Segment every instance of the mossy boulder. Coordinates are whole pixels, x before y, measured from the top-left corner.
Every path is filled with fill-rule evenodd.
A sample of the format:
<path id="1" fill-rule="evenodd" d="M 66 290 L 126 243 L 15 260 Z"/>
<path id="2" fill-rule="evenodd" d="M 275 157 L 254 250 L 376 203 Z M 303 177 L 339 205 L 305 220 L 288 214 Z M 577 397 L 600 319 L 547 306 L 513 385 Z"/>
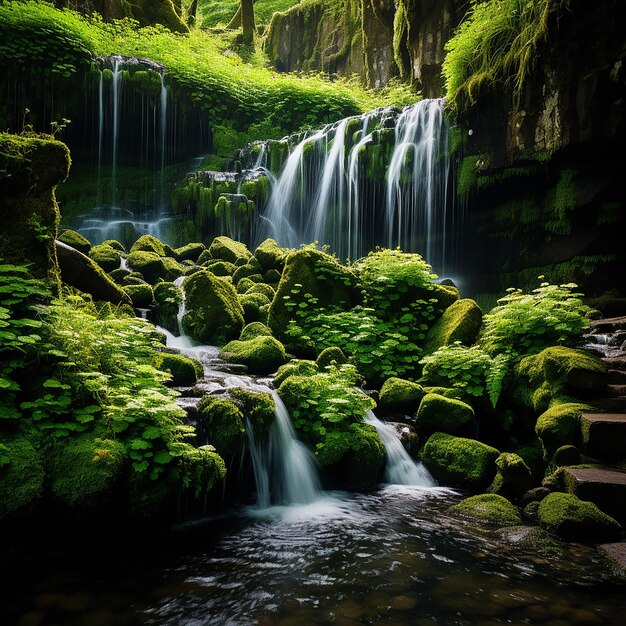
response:
<path id="1" fill-rule="evenodd" d="M 504 452 L 496 460 L 497 473 L 491 485 L 488 489 L 488 493 L 497 494 L 513 500 L 519 500 L 533 485 L 533 477 L 530 469 L 521 457 L 514 453 Z"/>
<path id="2" fill-rule="evenodd" d="M 470 299 L 461 299 L 453 302 L 444 312 L 427 333 L 424 345 L 424 352 L 429 355 L 444 345 L 451 345 L 458 341 L 467 346 L 471 346 L 475 341 L 481 328 L 482 318 L 482 311 L 476 302 Z"/>
<path id="3" fill-rule="evenodd" d="M 113 280 L 116 284 L 120 285 L 124 285 L 124 279 L 131 274 L 130 270 L 119 268 L 108 273 L 109 278 Z"/>
<path id="4" fill-rule="evenodd" d="M 287 258 L 282 276 L 269 312 L 268 324 L 278 338 L 282 338 L 293 315 L 288 303 L 298 304 L 305 301 L 306 294 L 317 298 L 317 306 L 322 307 L 328 306 L 341 307 L 349 309 L 358 303 L 360 296 L 355 276 L 350 270 L 342 266 L 331 256 L 315 249 L 306 248 L 290 254 Z"/>
<path id="5" fill-rule="evenodd" d="M 617 521 L 604 513 L 593 503 L 581 500 L 574 495 L 563 493 L 551 493 L 542 500 L 538 507 L 537 516 L 542 527 L 568 541 L 599 543 L 619 541 L 621 534 L 621 527 Z"/>
<path id="6" fill-rule="evenodd" d="M 135 285 L 128 285 L 123 287 L 124 291 L 128 294 L 132 302 L 135 307 L 145 308 L 150 306 L 154 299 L 152 287 L 148 284 L 139 284 Z"/>
<path id="7" fill-rule="evenodd" d="M 434 432 L 442 432 L 455 435 L 473 435 L 476 430 L 475 413 L 471 406 L 459 400 L 444 397 L 438 394 L 430 393 L 423 396 L 416 414 L 416 427 L 420 435 L 427 436 Z"/>
<path id="8" fill-rule="evenodd" d="M 19 436 L 11 439 L 0 439 L 0 458 L 4 462 L 0 469 L 0 519 L 5 517 L 34 502 L 41 496 L 44 486 L 44 471 L 42 457 L 27 438 Z"/>
<path id="9" fill-rule="evenodd" d="M 76 438 L 54 444 L 48 459 L 48 470 L 52 494 L 71 507 L 88 508 L 101 503 L 103 498 L 110 493 L 121 474 L 125 463 L 126 453 L 124 445 L 116 440 L 94 438 L 90 433 Z"/>
<path id="10" fill-rule="evenodd" d="M 258 261 L 252 256 L 245 264 L 238 266 L 233 275 L 233 282 L 238 286 L 239 281 L 247 277 L 260 274 L 262 271 L 262 267 Z"/>
<path id="11" fill-rule="evenodd" d="M 226 360 L 246 365 L 250 373 L 262 375 L 269 374 L 276 371 L 279 367 L 285 363 L 286 356 L 283 344 L 272 336 L 259 336 L 245 341 L 234 340 L 224 346 L 219 355 Z"/>
<path id="12" fill-rule="evenodd" d="M 73 230 L 64 230 L 58 237 L 58 240 L 74 248 L 84 254 L 88 255 L 92 245 L 88 239 L 81 234 Z"/>
<path id="13" fill-rule="evenodd" d="M 550 465 L 554 467 L 561 467 L 577 465 L 581 464 L 581 454 L 577 447 L 570 445 L 564 445 L 557 449 L 551 459 Z"/>
<path id="14" fill-rule="evenodd" d="M 214 275 L 223 277 L 227 276 L 231 277 L 235 270 L 235 265 L 229 262 L 223 261 L 217 261 L 206 266 L 207 270 L 214 274 Z"/>
<path id="15" fill-rule="evenodd" d="M 91 248 L 89 252 L 89 257 L 100 267 L 106 272 L 110 272 L 120 267 L 121 261 L 121 253 L 110 246 L 105 244 L 99 244 Z"/>
<path id="16" fill-rule="evenodd" d="M 276 270 L 282 273 L 286 259 L 290 251 L 288 249 L 282 248 L 277 244 L 275 240 L 268 238 L 260 244 L 254 252 L 254 256 L 265 272 L 271 270 Z"/>
<path id="17" fill-rule="evenodd" d="M 255 392 L 242 388 L 234 388 L 230 390 L 230 395 L 239 407 L 245 419 L 248 419 L 251 423 L 256 441 L 260 442 L 267 441 L 269 430 L 276 417 L 276 408 L 274 400 L 271 394 L 262 392 Z"/>
<path id="18" fill-rule="evenodd" d="M 172 385 L 177 386 L 193 386 L 203 374 L 203 368 L 200 362 L 180 354 L 160 353 L 157 359 L 157 365 L 159 369 L 170 372 L 172 379 Z"/>
<path id="19" fill-rule="evenodd" d="M 433 284 L 430 292 L 428 292 L 426 299 L 433 299 L 436 301 L 435 306 L 439 309 L 445 311 L 457 301 L 460 299 L 460 292 L 456 286 L 452 285 Z"/>
<path id="20" fill-rule="evenodd" d="M 381 415 L 414 415 L 426 393 L 422 386 L 414 382 L 395 377 L 387 379 L 381 387 L 378 405 Z"/>
<path id="21" fill-rule="evenodd" d="M 521 525 L 522 521 L 519 511 L 511 502 L 501 495 L 491 494 L 479 494 L 465 499 L 449 508 L 449 512 L 454 515 L 476 519 L 491 524 L 501 526 L 514 526 Z"/>
<path id="22" fill-rule="evenodd" d="M 265 295 L 268 299 L 269 302 L 271 302 L 275 295 L 275 291 L 270 285 L 263 283 L 252 283 L 244 293 L 249 294 L 259 293 Z"/>
<path id="23" fill-rule="evenodd" d="M 234 401 L 225 398 L 213 396 L 205 396 L 198 405 L 199 419 L 199 425 L 206 438 L 222 457 L 227 458 L 237 454 L 243 447 L 245 439 L 245 419 L 240 409 Z"/>
<path id="24" fill-rule="evenodd" d="M 516 397 L 520 403 L 539 412 L 545 411 L 555 399 L 571 396 L 584 398 L 600 394 L 606 385 L 607 367 L 599 358 L 580 350 L 559 346 L 544 349 L 538 354 L 525 357 L 516 368 L 517 386 Z"/>
<path id="25" fill-rule="evenodd" d="M 129 267 L 133 270 L 140 273 L 148 283 L 154 284 L 165 275 L 164 258 L 153 252 L 139 250 L 131 251 L 127 259 Z"/>
<path id="26" fill-rule="evenodd" d="M 242 295 L 246 293 L 249 289 L 259 283 L 257 283 L 251 280 L 246 276 L 238 281 L 236 285 L 236 289 L 237 293 Z"/>
<path id="27" fill-rule="evenodd" d="M 246 323 L 250 323 L 256 321 L 262 321 L 264 324 L 267 320 L 267 311 L 271 303 L 265 295 L 258 293 L 247 293 L 237 296 L 244 313 L 244 318 Z"/>
<path id="28" fill-rule="evenodd" d="M 577 403 L 560 403 L 554 405 L 540 415 L 536 423 L 535 431 L 542 445 L 545 461 L 549 460 L 558 448 L 567 445 L 579 446 L 581 438 L 581 414 L 592 409 L 588 405 Z"/>
<path id="29" fill-rule="evenodd" d="M 116 304 L 131 304 L 130 297 L 90 258 L 64 243 L 57 241 L 55 248 L 62 281 L 67 284 L 93 296 L 94 300 L 101 301 L 106 301 Z"/>
<path id="30" fill-rule="evenodd" d="M 246 260 L 250 259 L 252 255 L 244 243 L 237 242 L 225 236 L 219 236 L 213 240 L 209 248 L 209 253 L 213 259 L 217 259 L 235 264 L 241 259 Z"/>
<path id="31" fill-rule="evenodd" d="M 434 393 L 443 396 L 447 398 L 459 400 L 463 401 L 467 400 L 467 395 L 462 389 L 453 387 L 451 388 L 439 386 L 424 386 L 423 389 L 425 394 Z"/>
<path id="32" fill-rule="evenodd" d="M 316 364 L 319 370 L 322 371 L 333 364 L 339 366 L 348 362 L 346 357 L 341 349 L 337 347 L 328 347 L 321 351 L 316 360 Z"/>
<path id="33" fill-rule="evenodd" d="M 143 235 L 133 244 L 130 250 L 131 253 L 139 251 L 154 253 L 161 257 L 166 256 L 166 252 L 162 243 L 155 237 L 151 235 Z"/>
<path id="34" fill-rule="evenodd" d="M 186 311 L 181 323 L 186 334 L 201 343 L 217 345 L 222 345 L 228 341 L 239 336 L 244 325 L 243 311 L 232 283 L 223 278 L 217 277 L 204 270 L 189 276 L 182 285 L 186 296 Z"/>
<path id="35" fill-rule="evenodd" d="M 239 341 L 246 341 L 257 337 L 264 336 L 272 336 L 271 330 L 264 324 L 260 322 L 252 322 L 244 327 L 239 337 Z"/>
<path id="36" fill-rule="evenodd" d="M 103 245 L 107 245 L 118 251 L 123 254 L 126 254 L 126 250 L 124 246 L 120 241 L 114 239 L 110 239 L 103 242 L 102 243 Z"/>
<path id="37" fill-rule="evenodd" d="M 271 269 L 273 270 L 269 270 L 263 274 L 263 278 L 264 282 L 273 286 L 277 286 L 283 274 L 277 270 Z"/>
<path id="38" fill-rule="evenodd" d="M 206 248 L 203 243 L 190 243 L 186 245 L 175 249 L 174 252 L 176 260 L 180 262 L 187 261 L 192 261 L 195 263 Z"/>
<path id="39" fill-rule="evenodd" d="M 156 319 L 156 323 L 173 333 L 178 333 L 178 322 L 177 318 L 182 300 L 182 291 L 177 285 L 167 282 L 161 282 L 156 285 L 153 290 L 154 298 L 156 305 L 155 309 Z"/>
<path id="40" fill-rule="evenodd" d="M 475 493 L 482 491 L 492 482 L 496 472 L 495 461 L 500 454 L 498 450 L 494 448 L 476 440 L 452 436 L 445 433 L 437 432 L 430 436 L 422 452 L 422 460 L 433 476 L 443 485 L 460 488 Z"/>
<path id="41" fill-rule="evenodd" d="M 185 268 L 173 258 L 169 257 L 164 257 L 162 260 L 164 273 L 162 277 L 168 281 L 173 281 L 178 278 L 184 275 L 185 271 Z"/>
<path id="42" fill-rule="evenodd" d="M 315 361 L 309 360 L 294 359 L 279 368 L 274 378 L 274 384 L 277 389 L 287 378 L 292 376 L 305 377 L 311 376 L 319 373 L 319 370 Z"/>

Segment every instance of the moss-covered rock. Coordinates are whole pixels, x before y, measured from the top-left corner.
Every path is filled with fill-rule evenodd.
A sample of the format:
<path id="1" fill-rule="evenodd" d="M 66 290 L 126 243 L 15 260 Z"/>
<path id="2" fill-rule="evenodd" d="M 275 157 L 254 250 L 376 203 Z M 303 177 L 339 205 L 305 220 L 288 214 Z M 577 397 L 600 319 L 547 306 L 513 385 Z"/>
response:
<path id="1" fill-rule="evenodd" d="M 124 285 L 124 279 L 132 273 L 128 269 L 119 268 L 112 271 L 108 275 L 116 284 L 120 285 Z"/>
<path id="2" fill-rule="evenodd" d="M 151 235 L 143 235 L 134 243 L 130 250 L 131 253 L 139 251 L 154 253 L 161 257 L 167 256 L 163 244 L 155 237 Z"/>
<path id="3" fill-rule="evenodd" d="M 155 286 L 153 292 L 156 305 L 155 309 L 156 323 L 173 333 L 178 333 L 178 322 L 177 318 L 180 306 L 182 302 L 182 291 L 177 285 L 167 282 L 161 282 Z"/>
<path id="4" fill-rule="evenodd" d="M 250 276 L 260 274 L 262 271 L 262 267 L 255 257 L 251 257 L 245 264 L 238 266 L 233 275 L 233 280 L 234 284 L 238 285 L 241 280 Z"/>
<path id="5" fill-rule="evenodd" d="M 196 262 L 200 256 L 206 248 L 203 243 L 190 243 L 186 245 L 178 248 L 174 250 L 176 260 L 180 262 L 187 261 L 191 261 Z"/>
<path id="6" fill-rule="evenodd" d="M 574 495 L 563 493 L 551 493 L 539 503 L 537 514 L 539 522 L 547 531 L 557 534 L 562 540 L 596 543 L 619 541 L 621 533 L 621 528 L 618 522 L 604 513 L 593 503 L 581 500 Z"/>
<path id="7" fill-rule="evenodd" d="M 271 269 L 263 274 L 263 279 L 266 283 L 277 287 L 280 280 L 283 274 L 277 270 Z"/>
<path id="8" fill-rule="evenodd" d="M 249 420 L 253 428 L 255 440 L 259 442 L 267 441 L 269 429 L 275 420 L 276 414 L 276 408 L 274 400 L 269 393 L 260 392 L 255 392 L 242 388 L 235 388 L 230 390 L 231 398 L 236 402 L 240 409 L 244 418 Z"/>
<path id="9" fill-rule="evenodd" d="M 236 287 L 237 293 L 242 295 L 246 293 L 249 289 L 259 283 L 257 283 L 251 280 L 247 277 L 244 277 L 237 282 Z"/>
<path id="10" fill-rule="evenodd" d="M 564 445 L 557 449 L 552 457 L 550 465 L 554 467 L 561 467 L 581 464 L 581 455 L 579 449 L 572 445 Z"/>
<path id="11" fill-rule="evenodd" d="M 106 301 L 116 304 L 131 304 L 130 298 L 120 286 L 116 285 L 104 271 L 90 258 L 64 243 L 57 241 L 55 248 L 62 281 L 67 284 L 93 296 L 94 300 L 101 301 Z"/>
<path id="12" fill-rule="evenodd" d="M 220 356 L 226 360 L 246 365 L 250 373 L 262 375 L 274 372 L 285 363 L 285 349 L 281 342 L 271 336 L 256 336 L 258 337 L 243 341 L 238 340 L 229 342 L 220 352 Z"/>
<path id="13" fill-rule="evenodd" d="M 342 350 L 337 347 L 329 347 L 321 351 L 316 360 L 316 364 L 319 370 L 323 371 L 328 367 L 334 364 L 338 366 L 347 363 L 348 361 Z"/>
<path id="14" fill-rule="evenodd" d="M 498 450 L 479 441 L 454 436 L 440 432 L 432 434 L 426 443 L 422 452 L 422 460 L 436 480 L 447 486 L 457 487 L 475 493 L 482 491 L 492 482 L 496 472 L 495 461 L 500 454 Z"/>
<path id="15" fill-rule="evenodd" d="M 93 434 L 86 434 L 79 437 L 54 444 L 48 460 L 48 469 L 52 494 L 71 507 L 88 508 L 100 503 L 103 497 L 109 493 L 122 472 L 126 457 L 125 446 L 117 440 L 93 438 Z"/>
<path id="16" fill-rule="evenodd" d="M 492 524 L 500 526 L 514 526 L 522 524 L 522 520 L 518 510 L 512 503 L 501 495 L 491 494 L 480 494 L 465 499 L 448 509 L 451 514 L 480 520 Z"/>
<path id="17" fill-rule="evenodd" d="M 137 250 L 131 251 L 127 260 L 130 268 L 142 275 L 147 282 L 154 284 L 165 275 L 165 270 L 163 258 L 154 252 Z"/>
<path id="18" fill-rule="evenodd" d="M 287 249 L 279 247 L 275 240 L 268 238 L 260 244 L 254 253 L 254 256 L 258 261 L 265 272 L 272 270 L 276 270 L 282 273 L 286 259 L 290 251 Z"/>
<path id="19" fill-rule="evenodd" d="M 530 468 L 519 455 L 512 453 L 502 453 L 496 460 L 497 474 L 488 490 L 489 493 L 498 494 L 512 500 L 518 500 L 533 486 L 533 480 Z"/>
<path id="20" fill-rule="evenodd" d="M 219 236 L 214 239 L 209 248 L 209 253 L 213 259 L 217 259 L 235 264 L 241 259 L 248 260 L 253 256 L 243 243 L 237 242 L 225 236 Z"/>
<path id="21" fill-rule="evenodd" d="M 257 337 L 264 336 L 272 336 L 271 330 L 264 324 L 260 322 L 252 322 L 244 327 L 239 337 L 239 341 L 246 341 Z"/>
<path id="22" fill-rule="evenodd" d="M 391 377 L 385 381 L 380 391 L 378 406 L 381 415 L 414 415 L 418 408 L 422 399 L 426 395 L 422 386 L 414 382 L 395 377 Z"/>
<path id="23" fill-rule="evenodd" d="M 121 259 L 121 253 L 117 250 L 105 244 L 99 244 L 91 248 L 89 252 L 89 257 L 100 267 L 107 273 L 120 267 Z"/>
<path id="24" fill-rule="evenodd" d="M 607 367 L 600 359 L 583 351 L 565 347 L 555 346 L 544 350 L 538 354 L 525 357 L 516 368 L 517 388 L 516 397 L 520 403 L 539 412 L 545 411 L 555 399 L 580 395 L 587 396 L 601 393 L 606 384 Z"/>
<path id="25" fill-rule="evenodd" d="M 463 401 L 467 401 L 467 395 L 463 389 L 457 388 L 451 388 L 439 386 L 424 386 L 423 389 L 425 394 L 431 394 L 429 393 L 437 394 L 444 397 Z"/>
<path id="26" fill-rule="evenodd" d="M 179 354 L 161 353 L 157 357 L 157 367 L 162 370 L 170 372 L 172 376 L 172 385 L 177 386 L 193 386 L 203 374 L 203 365 L 196 360 Z"/>
<path id="27" fill-rule="evenodd" d="M 268 299 L 269 302 L 271 302 L 275 295 L 275 291 L 270 285 L 263 283 L 252 283 L 244 293 L 249 294 L 259 293 L 265 295 Z"/>
<path id="28" fill-rule="evenodd" d="M 238 299 L 244 312 L 244 318 L 246 323 L 250 323 L 256 321 L 260 321 L 264 323 L 267 321 L 267 308 L 269 308 L 270 302 L 265 295 L 258 293 L 247 293 L 238 296 Z"/>
<path id="29" fill-rule="evenodd" d="M 542 445 L 545 461 L 549 460 L 558 448 L 567 445 L 579 446 L 581 438 L 580 422 L 582 413 L 591 410 L 588 405 L 577 403 L 556 404 L 540 415 L 535 426 L 535 431 Z"/>
<path id="30" fill-rule="evenodd" d="M 73 230 L 68 229 L 63 231 L 58 237 L 58 240 L 74 248 L 84 254 L 88 255 L 92 245 L 88 239 L 81 234 Z"/>
<path id="31" fill-rule="evenodd" d="M 234 401 L 224 398 L 213 396 L 205 396 L 198 405 L 199 417 L 199 424 L 204 433 L 206 438 L 223 458 L 231 457 L 240 451 L 243 447 L 245 434 L 245 419 L 240 409 Z"/>
<path id="32" fill-rule="evenodd" d="M 429 355 L 444 345 L 451 345 L 458 341 L 467 346 L 473 345 L 479 333 L 482 321 L 482 312 L 477 303 L 470 299 L 461 299 L 453 302 L 444 312 L 428 332 L 424 344 L 424 352 Z"/>
<path id="33" fill-rule="evenodd" d="M 230 276 L 234 273 L 235 269 L 235 265 L 232 263 L 224 261 L 217 261 L 210 264 L 204 266 L 214 275 L 223 277 Z"/>
<path id="34" fill-rule="evenodd" d="M 427 436 L 437 431 L 455 435 L 473 435 L 476 430 L 476 423 L 474 411 L 471 406 L 459 400 L 449 398 L 433 393 L 429 393 L 424 396 L 420 403 L 416 416 L 416 427 L 420 436 Z"/>
<path id="35" fill-rule="evenodd" d="M 340 265 L 332 256 L 311 248 L 305 248 L 289 255 L 274 299 L 269 311 L 268 324 L 278 338 L 282 337 L 293 315 L 292 310 L 287 303 L 299 303 L 305 301 L 305 294 L 317 298 L 317 305 L 323 307 L 331 305 L 337 307 L 351 308 L 358 303 L 360 296 L 355 277 L 351 271 Z"/>
<path id="36" fill-rule="evenodd" d="M 162 259 L 163 267 L 164 272 L 162 278 L 168 281 L 173 281 L 185 274 L 185 268 L 173 258 L 167 256 Z"/>
<path id="37" fill-rule="evenodd" d="M 123 287 L 124 291 L 128 294 L 132 302 L 135 307 L 145 308 L 150 306 L 154 300 L 152 287 L 148 284 L 139 284 L 135 285 L 128 285 Z"/>
<path id="38" fill-rule="evenodd" d="M 35 449 L 30 441 L 24 437 L 16 437 L 9 439 L 0 439 L 0 458 L 4 462 L 0 469 L 0 519 L 5 517 L 34 502 L 41 496 L 44 486 L 44 469 L 41 455 Z"/>
<path id="39" fill-rule="evenodd" d="M 543 453 L 540 442 L 538 440 L 535 445 L 531 445 L 525 446 L 516 450 L 515 453 L 522 458 L 531 471 L 534 482 L 539 482 L 544 475 L 546 466 L 543 457 Z"/>
<path id="40" fill-rule="evenodd" d="M 319 373 L 319 370 L 315 361 L 307 360 L 294 359 L 279 368 L 274 378 L 274 384 L 277 389 L 282 383 L 282 382 L 291 376 L 308 377 Z"/>
<path id="41" fill-rule="evenodd" d="M 124 246 L 120 241 L 113 239 L 109 239 L 102 242 L 103 245 L 107 245 L 118 251 L 123 254 L 126 254 L 126 250 Z"/>
<path id="42" fill-rule="evenodd" d="M 239 336 L 244 325 L 243 311 L 233 285 L 226 279 L 214 276 L 210 272 L 203 270 L 188 277 L 183 284 L 186 297 L 186 310 L 182 323 L 185 333 L 201 343 L 221 345 L 234 338 Z"/>

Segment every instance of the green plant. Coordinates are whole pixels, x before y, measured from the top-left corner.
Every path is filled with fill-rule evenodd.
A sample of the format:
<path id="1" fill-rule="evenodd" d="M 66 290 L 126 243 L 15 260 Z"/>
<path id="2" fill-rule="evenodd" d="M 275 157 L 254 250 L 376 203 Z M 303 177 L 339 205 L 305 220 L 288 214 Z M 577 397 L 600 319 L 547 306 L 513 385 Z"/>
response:
<path id="1" fill-rule="evenodd" d="M 559 285 L 552 285 L 543 281 L 538 288 L 527 294 L 520 289 L 509 288 L 508 295 L 498 301 L 499 305 L 484 317 L 484 326 L 479 340 L 482 348 L 491 355 L 506 354 L 516 360 L 530 354 L 535 354 L 548 347 L 558 345 L 573 345 L 580 336 L 581 331 L 590 325 L 586 316 L 589 309 L 581 300 L 582 294 L 576 292 L 577 285 L 570 283 Z M 540 281 L 545 277 L 539 276 Z"/>
<path id="2" fill-rule="evenodd" d="M 443 346 L 429 356 L 423 358 L 420 362 L 423 366 L 421 382 L 428 385 L 436 385 L 449 386 L 463 390 L 468 396 L 481 397 L 486 394 L 495 408 L 501 392 L 504 378 L 508 370 L 509 360 L 506 354 L 499 354 L 494 358 L 478 346 L 466 347 L 455 341 L 454 345 Z"/>

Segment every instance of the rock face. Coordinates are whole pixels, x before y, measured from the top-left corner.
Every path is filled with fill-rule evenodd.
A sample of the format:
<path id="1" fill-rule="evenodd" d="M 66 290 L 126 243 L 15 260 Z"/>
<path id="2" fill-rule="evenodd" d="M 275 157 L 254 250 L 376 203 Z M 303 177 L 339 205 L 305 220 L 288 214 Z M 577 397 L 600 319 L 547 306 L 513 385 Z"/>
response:
<path id="1" fill-rule="evenodd" d="M 467 10 L 467 3 L 460 0 L 365 0 L 359 2 L 348 0 L 332 3 L 320 0 L 297 5 L 287 12 L 275 14 L 269 27 L 265 48 L 273 64 L 279 71 L 316 70 L 341 74 L 358 73 L 368 85 L 379 88 L 387 85 L 392 78 L 399 77 L 409 81 L 427 97 L 438 97 L 443 95 L 441 72 L 445 44 Z"/>

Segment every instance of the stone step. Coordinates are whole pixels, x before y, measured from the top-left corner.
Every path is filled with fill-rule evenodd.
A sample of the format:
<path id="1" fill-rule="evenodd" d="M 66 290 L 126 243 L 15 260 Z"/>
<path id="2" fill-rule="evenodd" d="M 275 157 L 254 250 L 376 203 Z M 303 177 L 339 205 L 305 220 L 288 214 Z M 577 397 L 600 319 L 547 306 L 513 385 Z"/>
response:
<path id="1" fill-rule="evenodd" d="M 563 468 L 566 491 L 577 496 L 582 500 L 590 501 L 594 503 L 603 511 L 622 523 L 626 522 L 626 471 L 600 466 L 594 466 L 589 468 L 575 467 L 567 467 Z"/>
<path id="2" fill-rule="evenodd" d="M 607 357 L 602 359 L 609 369 L 621 370 L 622 371 L 626 370 L 626 356 L 617 356 L 613 357 Z"/>
<path id="3" fill-rule="evenodd" d="M 619 397 L 615 398 L 605 398 L 593 401 L 592 404 L 597 410 L 607 413 L 626 413 L 626 397 Z"/>
<path id="4" fill-rule="evenodd" d="M 606 318 L 591 321 L 590 326 L 592 332 L 601 333 L 607 333 L 614 332 L 619 330 L 626 329 L 626 316 L 620 316 L 622 317 Z"/>
<path id="5" fill-rule="evenodd" d="M 626 573 L 626 542 L 619 542 L 617 543 L 603 544 L 599 546 L 613 561 L 618 572 L 619 573 Z"/>
<path id="6" fill-rule="evenodd" d="M 586 413 L 581 416 L 581 428 L 584 453 L 592 457 L 605 461 L 615 461 L 626 458 L 626 413 Z"/>
<path id="7" fill-rule="evenodd" d="M 611 384 L 606 386 L 604 393 L 604 396 L 608 398 L 613 398 L 626 397 L 626 385 L 621 385 Z"/>
<path id="8" fill-rule="evenodd" d="M 607 374 L 607 381 L 609 384 L 622 385 L 626 385 L 626 370 L 610 369 Z"/>

